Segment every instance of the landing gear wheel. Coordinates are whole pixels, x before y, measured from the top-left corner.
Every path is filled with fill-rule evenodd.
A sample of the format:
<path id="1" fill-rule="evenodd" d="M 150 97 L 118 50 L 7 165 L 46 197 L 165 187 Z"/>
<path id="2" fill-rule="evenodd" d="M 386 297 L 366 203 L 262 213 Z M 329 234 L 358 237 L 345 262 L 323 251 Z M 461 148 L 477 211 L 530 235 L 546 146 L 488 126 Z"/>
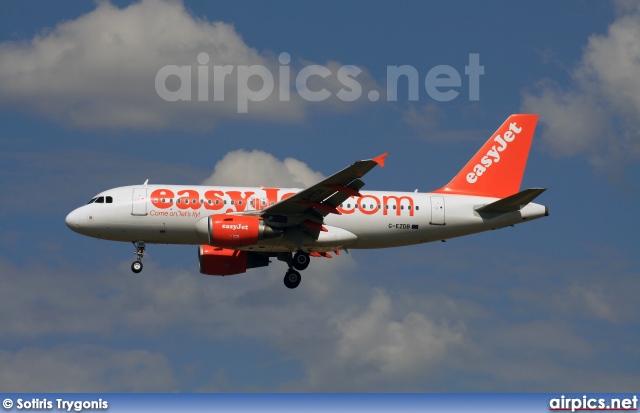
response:
<path id="1" fill-rule="evenodd" d="M 298 253 L 297 251 L 293 257 L 292 264 L 292 265 L 296 270 L 301 271 L 305 270 L 309 265 L 310 261 L 310 257 L 309 254 L 303 251 L 298 251 Z"/>
<path id="2" fill-rule="evenodd" d="M 142 262 L 138 261 L 134 261 L 131 266 L 131 270 L 135 273 L 139 273 L 142 271 L 143 267 L 143 266 Z"/>
<path id="3" fill-rule="evenodd" d="M 137 259 L 133 262 L 131 266 L 131 270 L 136 274 L 141 272 L 143 268 L 142 259 L 145 254 L 145 250 L 146 246 L 144 241 L 140 240 L 141 241 L 133 242 L 133 243 L 137 250 L 133 253 L 137 256 Z"/>
<path id="4" fill-rule="evenodd" d="M 285 275 L 284 279 L 284 283 L 287 288 L 292 289 L 297 288 L 301 281 L 301 277 L 300 273 L 294 270 L 290 269 Z"/>

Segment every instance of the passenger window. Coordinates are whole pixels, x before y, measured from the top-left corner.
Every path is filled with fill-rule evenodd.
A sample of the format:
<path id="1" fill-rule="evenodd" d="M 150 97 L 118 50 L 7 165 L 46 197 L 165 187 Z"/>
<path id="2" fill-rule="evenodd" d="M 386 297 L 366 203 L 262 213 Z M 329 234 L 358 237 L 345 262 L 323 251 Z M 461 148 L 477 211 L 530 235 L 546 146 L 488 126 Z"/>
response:
<path id="1" fill-rule="evenodd" d="M 227 204 L 227 200 L 225 200 L 223 202 L 225 206 Z"/>
<path id="2" fill-rule="evenodd" d="M 185 204 L 189 204 L 189 199 L 186 199 L 184 200 Z"/>
<path id="3" fill-rule="evenodd" d="M 385 209 L 387 209 L 388 211 L 389 207 L 388 205 L 387 205 L 385 205 Z"/>
<path id="4" fill-rule="evenodd" d="M 182 203 L 181 202 L 181 199 L 179 199 L 175 202 L 178 204 Z"/>
<path id="5" fill-rule="evenodd" d="M 207 201 L 209 205 L 212 205 L 212 201 L 210 200 Z"/>
<path id="6" fill-rule="evenodd" d="M 401 206 L 400 209 L 403 210 L 404 210 L 404 206 Z"/>
<path id="7" fill-rule="evenodd" d="M 193 204 L 197 204 L 197 199 L 193 199 L 192 202 Z"/>
<path id="8" fill-rule="evenodd" d="M 230 203 L 232 205 L 234 205 L 234 200 L 231 200 Z"/>
<path id="9" fill-rule="evenodd" d="M 238 205 L 242 205 L 242 201 L 240 199 L 238 202 Z"/>
<path id="10" fill-rule="evenodd" d="M 411 210 L 411 206 L 409 204 L 408 209 L 409 210 Z"/>
<path id="11" fill-rule="evenodd" d="M 393 205 L 393 209 L 396 210 L 397 209 L 396 205 Z"/>
<path id="12" fill-rule="evenodd" d="M 419 206 L 416 206 L 415 209 L 418 210 L 419 210 Z"/>
<path id="13" fill-rule="evenodd" d="M 216 199 L 215 203 L 217 206 L 220 202 L 218 199 Z"/>
<path id="14" fill-rule="evenodd" d="M 106 199 L 106 203 L 113 203 L 113 198 L 111 196 L 107 196 Z"/>
<path id="15" fill-rule="evenodd" d="M 377 206 L 379 210 L 380 208 L 381 210 L 381 205 L 380 204 Z"/>

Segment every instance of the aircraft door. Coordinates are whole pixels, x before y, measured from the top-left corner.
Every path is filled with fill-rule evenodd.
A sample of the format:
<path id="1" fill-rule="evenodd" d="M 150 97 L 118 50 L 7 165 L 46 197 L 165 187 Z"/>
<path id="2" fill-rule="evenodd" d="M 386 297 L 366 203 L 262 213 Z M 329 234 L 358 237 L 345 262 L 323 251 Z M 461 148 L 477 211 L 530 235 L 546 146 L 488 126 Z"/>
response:
<path id="1" fill-rule="evenodd" d="M 147 215 L 147 188 L 133 188 L 132 209 L 132 215 L 136 215 L 141 216 Z"/>
<path id="2" fill-rule="evenodd" d="M 444 198 L 440 196 L 431 196 L 431 219 L 430 224 L 435 225 L 445 225 L 445 207 Z"/>

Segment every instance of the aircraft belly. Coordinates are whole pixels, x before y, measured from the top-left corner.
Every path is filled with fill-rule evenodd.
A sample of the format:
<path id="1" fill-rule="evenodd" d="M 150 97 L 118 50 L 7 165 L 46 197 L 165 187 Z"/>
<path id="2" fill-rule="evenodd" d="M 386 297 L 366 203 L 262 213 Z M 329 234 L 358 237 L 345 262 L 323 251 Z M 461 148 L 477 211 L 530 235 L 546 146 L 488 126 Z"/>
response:
<path id="1" fill-rule="evenodd" d="M 164 217 L 142 216 L 130 216 L 127 214 L 121 215 L 119 219 L 114 219 L 96 214 L 95 222 L 83 225 L 82 231 L 87 235 L 99 238 L 117 241 L 132 241 L 143 240 L 149 243 L 190 244 L 196 245 L 201 243 L 195 232 L 195 219 L 173 219 Z"/>
<path id="2" fill-rule="evenodd" d="M 386 215 L 376 216 L 360 214 L 346 217 L 336 217 L 329 222 L 355 234 L 359 239 L 348 248 L 358 249 L 379 248 L 383 248 L 415 244 L 420 243 L 425 236 L 425 232 L 428 226 L 428 221 L 427 217 L 420 213 L 416 213 L 415 216 L 408 216 Z"/>
<path id="3" fill-rule="evenodd" d="M 320 247 L 337 248 L 346 247 L 357 242 L 359 237 L 351 232 L 341 228 L 328 225 L 324 227 L 328 230 L 325 232 L 320 232 L 319 236 L 317 240 L 313 240 L 308 244 L 312 247 Z"/>
<path id="4" fill-rule="evenodd" d="M 348 248 L 359 239 L 355 234 L 341 228 L 325 225 L 327 232 L 320 232 L 317 241 L 303 231 L 292 231 L 282 237 L 263 240 L 259 241 L 258 244 L 239 248 L 245 250 L 254 251 L 277 252 L 294 252 L 298 250 L 300 244 L 304 250 L 310 251 L 325 252 Z"/>

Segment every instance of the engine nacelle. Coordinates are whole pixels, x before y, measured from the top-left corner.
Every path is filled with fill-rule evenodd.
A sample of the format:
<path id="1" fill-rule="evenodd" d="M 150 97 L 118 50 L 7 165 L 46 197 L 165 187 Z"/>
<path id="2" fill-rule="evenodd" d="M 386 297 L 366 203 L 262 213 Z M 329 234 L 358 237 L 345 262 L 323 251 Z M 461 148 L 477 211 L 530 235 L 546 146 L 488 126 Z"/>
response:
<path id="1" fill-rule="evenodd" d="M 247 269 L 252 268 L 266 266 L 269 264 L 269 258 L 258 253 L 221 248 L 207 245 L 203 245 L 199 247 L 198 253 L 200 272 L 204 274 L 221 276 L 237 274 L 246 272 Z"/>
<path id="2" fill-rule="evenodd" d="M 209 245 L 213 245 L 221 247 L 230 248 L 252 245 L 263 239 L 274 238 L 280 235 L 282 231 L 264 224 L 263 220 L 255 216 L 239 216 L 223 214 L 216 214 L 201 219 L 196 225 L 196 231 L 203 240 L 207 240 Z"/>

